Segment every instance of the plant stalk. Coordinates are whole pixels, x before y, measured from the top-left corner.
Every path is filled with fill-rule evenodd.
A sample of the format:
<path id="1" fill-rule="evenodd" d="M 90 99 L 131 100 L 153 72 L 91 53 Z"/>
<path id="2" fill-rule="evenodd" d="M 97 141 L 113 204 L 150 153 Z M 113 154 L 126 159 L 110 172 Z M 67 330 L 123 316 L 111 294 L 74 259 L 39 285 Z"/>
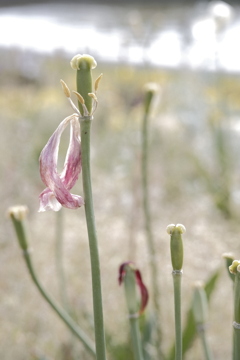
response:
<path id="1" fill-rule="evenodd" d="M 211 360 L 213 359 L 211 351 L 209 346 L 208 343 L 206 336 L 206 333 L 204 328 L 200 329 L 198 333 L 201 340 L 202 346 L 203 347 L 204 355 L 206 360 Z"/>
<path id="2" fill-rule="evenodd" d="M 104 325 L 103 317 L 102 294 L 101 286 L 100 267 L 99 255 L 98 251 L 97 236 L 93 204 L 91 180 L 90 153 L 90 143 L 91 129 L 92 117 L 87 116 L 80 119 L 81 134 L 82 167 L 82 173 L 85 207 L 85 211 L 89 242 L 92 276 L 93 305 L 95 330 L 96 354 L 96 360 L 106 360 L 105 340 Z"/>
<path id="3" fill-rule="evenodd" d="M 55 249 L 56 257 L 56 268 L 58 277 L 59 285 L 59 293 L 62 304 L 62 305 L 67 312 L 68 308 L 68 304 L 66 292 L 66 285 L 65 274 L 63 264 L 63 213 L 62 209 L 56 213 L 56 245 Z"/>
<path id="4" fill-rule="evenodd" d="M 173 274 L 174 295 L 174 300 L 175 320 L 175 360 L 182 360 L 182 334 L 181 313 L 181 288 L 182 272 L 180 271 L 173 270 L 172 276 Z"/>
<path id="5" fill-rule="evenodd" d="M 142 179 L 143 208 L 144 218 L 144 223 L 147 243 L 149 255 L 151 275 L 151 289 L 153 293 L 153 302 L 155 313 L 156 321 L 157 349 L 159 358 L 164 358 L 161 350 L 162 335 L 159 318 L 160 314 L 159 297 L 158 272 L 156 260 L 156 252 L 153 235 L 152 228 L 152 222 L 149 198 L 150 200 L 149 191 L 149 176 L 148 178 L 149 171 L 148 167 L 149 161 L 149 155 L 148 128 L 149 116 L 150 102 L 148 107 L 147 105 L 143 118 L 142 127 L 142 159 L 141 163 Z"/>
<path id="6" fill-rule="evenodd" d="M 131 336 L 132 340 L 134 354 L 135 360 L 144 360 L 143 356 L 143 352 L 141 344 L 141 340 L 139 326 L 139 321 L 138 317 L 136 318 L 135 319 L 134 317 L 129 319 L 130 323 Z"/>
<path id="7" fill-rule="evenodd" d="M 34 269 L 32 264 L 30 255 L 28 250 L 26 249 L 23 253 L 26 264 L 29 272 L 34 283 L 43 297 L 63 321 L 71 331 L 83 344 L 88 351 L 94 356 L 95 354 L 94 344 L 93 343 L 87 336 L 78 326 L 68 314 L 64 309 L 60 308 L 45 290 L 40 283 Z"/>

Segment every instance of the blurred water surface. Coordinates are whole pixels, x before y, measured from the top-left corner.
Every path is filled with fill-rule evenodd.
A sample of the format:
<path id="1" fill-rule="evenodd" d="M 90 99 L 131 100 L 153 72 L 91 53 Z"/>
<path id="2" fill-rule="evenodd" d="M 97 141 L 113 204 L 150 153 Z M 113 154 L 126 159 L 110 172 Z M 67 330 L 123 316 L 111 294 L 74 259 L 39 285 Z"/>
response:
<path id="1" fill-rule="evenodd" d="M 170 67 L 186 66 L 192 68 L 214 69 L 218 67 L 225 71 L 240 71 L 240 55 L 237 45 L 240 35 L 239 7 L 233 8 L 227 4 L 217 1 L 210 4 L 201 3 L 190 6 L 174 6 L 162 7 L 158 5 L 139 6 L 120 4 L 112 6 L 101 4 L 97 5 L 75 4 L 71 3 L 63 4 L 54 3 L 3 8 L 0 11 L 0 47 L 16 47 L 48 54 L 59 50 L 69 54 L 84 53 L 90 53 L 97 58 L 106 62 L 122 62 Z"/>

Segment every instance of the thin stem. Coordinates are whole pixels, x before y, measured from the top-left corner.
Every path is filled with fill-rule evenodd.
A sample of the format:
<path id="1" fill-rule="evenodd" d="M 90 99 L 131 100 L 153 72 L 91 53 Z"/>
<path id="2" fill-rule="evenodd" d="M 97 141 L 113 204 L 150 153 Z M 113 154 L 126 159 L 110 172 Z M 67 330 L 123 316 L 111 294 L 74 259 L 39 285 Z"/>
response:
<path id="1" fill-rule="evenodd" d="M 56 213 L 56 252 L 55 250 L 56 256 L 56 267 L 59 283 L 59 291 L 60 297 L 63 307 L 64 307 L 66 311 L 68 308 L 66 292 L 66 286 L 65 275 L 63 265 L 63 213 L 62 209 Z"/>
<path id="2" fill-rule="evenodd" d="M 80 120 L 81 132 L 82 167 L 82 173 L 86 220 L 89 240 L 90 256 L 91 260 L 92 280 L 93 303 L 95 331 L 96 353 L 97 360 L 106 360 L 104 324 L 103 318 L 102 295 L 101 287 L 100 266 L 99 256 L 98 251 L 97 236 L 94 213 L 92 193 L 90 159 L 90 143 L 91 127 L 92 117 L 85 117 Z"/>
<path id="3" fill-rule="evenodd" d="M 237 270 L 235 275 L 234 290 L 234 321 L 233 325 L 234 329 L 234 338 L 233 355 L 233 359 L 236 360 L 240 360 L 240 271 Z"/>
<path id="4" fill-rule="evenodd" d="M 202 345 L 205 357 L 206 360 L 211 360 L 213 359 L 211 351 L 209 345 L 207 341 L 205 329 L 201 329 L 199 332 L 199 336 L 201 340 Z"/>
<path id="5" fill-rule="evenodd" d="M 143 350 L 142 350 L 140 334 L 139 327 L 139 322 L 138 318 L 130 318 L 130 323 L 131 335 L 133 347 L 134 354 L 135 360 L 144 360 L 143 355 Z"/>
<path id="6" fill-rule="evenodd" d="M 90 355 L 95 355 L 95 351 L 93 342 L 89 339 L 87 335 L 83 332 L 73 320 L 64 309 L 60 308 L 45 290 L 40 283 L 34 270 L 28 250 L 23 251 L 25 261 L 29 272 L 34 283 L 37 287 L 39 291 L 44 298 L 52 308 L 58 315 L 72 332 L 83 344 L 87 350 L 92 354 Z"/>
<path id="7" fill-rule="evenodd" d="M 152 228 L 152 221 L 151 216 L 149 199 L 150 199 L 149 193 L 148 162 L 148 120 L 149 114 L 145 113 L 143 118 L 142 129 L 142 167 L 141 165 L 142 173 L 142 181 L 143 203 L 143 207 L 146 237 L 149 254 L 150 262 L 151 276 L 153 297 L 153 301 L 156 314 L 156 327 L 158 347 L 157 348 L 159 357 L 162 357 L 161 346 L 162 334 L 161 330 L 159 317 L 160 313 L 159 298 L 158 271 L 156 261 L 156 252 L 153 235 Z"/>
<path id="8" fill-rule="evenodd" d="M 182 335 L 181 314 L 181 285 L 182 273 L 180 272 L 173 271 L 173 275 L 174 295 L 174 299 L 175 319 L 175 360 L 182 360 Z"/>

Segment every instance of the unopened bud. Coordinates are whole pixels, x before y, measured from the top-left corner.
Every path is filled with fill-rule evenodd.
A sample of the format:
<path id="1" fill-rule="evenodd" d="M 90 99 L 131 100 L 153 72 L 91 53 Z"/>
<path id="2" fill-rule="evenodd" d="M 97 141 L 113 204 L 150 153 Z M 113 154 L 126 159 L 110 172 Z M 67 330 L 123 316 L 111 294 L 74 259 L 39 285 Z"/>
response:
<path id="1" fill-rule="evenodd" d="M 186 228 L 181 224 L 173 225 L 175 224 L 169 224 L 167 228 L 167 232 L 170 234 L 171 238 L 170 242 L 171 256 L 173 270 L 182 270 L 183 260 L 183 248 L 182 237 L 181 235 L 186 232 Z"/>
<path id="2" fill-rule="evenodd" d="M 22 205 L 18 206 L 14 206 L 8 209 L 8 213 L 13 223 L 16 232 L 20 247 L 25 251 L 27 250 L 28 246 L 27 238 L 24 221 L 28 212 L 28 208 L 25 206 L 20 206 Z"/>
<path id="3" fill-rule="evenodd" d="M 193 312 L 195 320 L 198 325 L 203 325 L 207 322 L 208 316 L 208 303 L 206 293 L 204 289 L 204 287 L 202 283 L 196 283 L 195 286 L 193 297 Z"/>
<path id="4" fill-rule="evenodd" d="M 71 67 L 75 70 L 86 69 L 92 69 L 96 68 L 97 64 L 97 63 L 93 57 L 89 55 L 85 54 L 81 55 L 82 54 L 76 54 L 72 59 L 70 63 Z"/>
<path id="5" fill-rule="evenodd" d="M 232 281 L 234 281 L 235 277 L 236 276 L 232 273 L 231 273 L 229 268 L 231 265 L 234 259 L 234 258 L 233 254 L 229 253 L 225 253 L 221 256 L 225 259 L 225 262 L 228 274 Z"/>
<path id="6" fill-rule="evenodd" d="M 230 273 L 234 274 L 236 275 L 238 270 L 237 269 L 240 264 L 240 261 L 239 260 L 235 260 L 233 261 L 231 266 L 229 266 L 229 269 Z"/>

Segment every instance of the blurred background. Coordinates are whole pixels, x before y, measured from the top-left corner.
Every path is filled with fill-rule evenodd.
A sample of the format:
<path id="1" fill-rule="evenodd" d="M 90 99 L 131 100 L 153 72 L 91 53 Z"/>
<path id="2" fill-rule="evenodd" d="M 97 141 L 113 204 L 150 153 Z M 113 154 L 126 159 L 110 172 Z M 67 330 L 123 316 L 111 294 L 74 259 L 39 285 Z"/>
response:
<path id="1" fill-rule="evenodd" d="M 83 347 L 79 345 L 37 292 L 29 277 L 10 222 L 6 215 L 7 207 L 17 204 L 26 204 L 29 208 L 28 224 L 34 264 L 40 279 L 53 296 L 60 301 L 56 259 L 56 227 L 59 219 L 56 213 L 38 213 L 38 195 L 44 188 L 39 175 L 38 160 L 40 152 L 59 123 L 72 112 L 60 86 L 60 79 L 64 80 L 71 89 L 75 90 L 75 73 L 68 64 L 74 55 L 85 53 L 93 55 L 98 64 L 92 75 L 96 78 L 103 71 L 103 76 L 98 93 L 99 106 L 95 116 L 92 132 L 92 173 L 102 272 L 104 308 L 109 358 L 113 360 L 130 359 L 128 328 L 123 291 L 117 284 L 118 267 L 123 261 L 134 260 L 143 273 L 145 284 L 149 284 L 149 261 L 143 224 L 140 160 L 141 156 L 141 125 L 143 114 L 143 86 L 149 82 L 156 82 L 161 89 L 152 113 L 149 134 L 150 140 L 149 163 L 150 195 L 153 229 L 158 261 L 161 313 L 163 328 L 163 348 L 166 354 L 173 341 L 174 326 L 169 238 L 165 230 L 168 223 L 182 223 L 186 226 L 183 292 L 183 315 L 188 308 L 192 292 L 192 283 L 196 280 L 206 281 L 213 272 L 220 268 L 221 275 L 211 300 L 208 333 L 214 356 L 220 360 L 229 359 L 231 355 L 232 323 L 232 287 L 222 260 L 222 253 L 232 251 L 237 259 L 240 255 L 239 229 L 240 207 L 240 54 L 239 50 L 240 28 L 240 7 L 237 2 L 177 1 L 142 1 L 107 2 L 81 1 L 76 2 L 0 1 L 0 170 L 1 178 L 0 261 L 1 265 L 0 280 L 0 358 L 22 360 L 58 360 L 90 359 Z M 73 315 L 86 331 L 93 337 L 89 254 L 83 209 L 72 211 L 62 209 L 64 265 L 67 282 L 66 295 Z M 185 359 L 203 359 L 200 343 L 197 339 Z M 68 135 L 64 135 L 60 150 L 60 165 L 64 160 Z M 74 192 L 82 195 L 81 180 L 75 187 Z"/>

